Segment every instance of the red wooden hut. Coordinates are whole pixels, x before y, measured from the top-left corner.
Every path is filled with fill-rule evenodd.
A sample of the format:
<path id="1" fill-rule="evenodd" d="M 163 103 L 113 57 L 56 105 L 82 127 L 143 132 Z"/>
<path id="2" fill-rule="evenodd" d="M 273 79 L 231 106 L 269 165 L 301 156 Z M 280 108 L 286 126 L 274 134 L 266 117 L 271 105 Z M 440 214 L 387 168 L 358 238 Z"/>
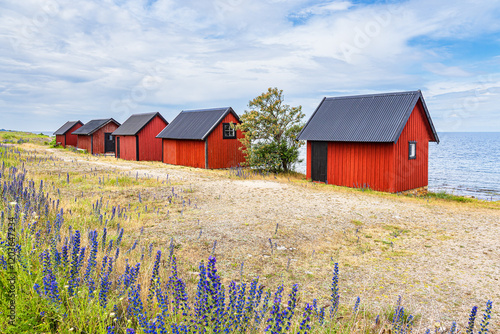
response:
<path id="1" fill-rule="evenodd" d="M 64 125 L 54 132 L 54 135 L 56 135 L 56 143 L 64 147 L 68 146 L 72 146 L 77 147 L 77 135 L 73 135 L 72 132 L 78 129 L 84 125 L 80 120 L 77 121 L 67 121 Z"/>
<path id="2" fill-rule="evenodd" d="M 77 148 L 86 150 L 92 154 L 97 154 L 114 153 L 115 149 L 114 137 L 112 136 L 112 132 L 117 129 L 121 124 L 112 118 L 106 119 L 98 119 L 90 121 L 80 128 L 72 133 L 78 136 L 77 143 Z"/>
<path id="3" fill-rule="evenodd" d="M 407 92 L 328 98 L 324 98 L 299 135 L 298 140 L 307 140 L 307 177 L 315 181 L 350 187 L 365 187 L 380 191 L 397 192 L 428 186 L 428 142 L 440 142 L 420 90 Z"/>
<path id="4" fill-rule="evenodd" d="M 235 130 L 231 125 L 231 123 L 235 124 L 240 123 L 240 119 L 231 107 L 183 111 L 156 137 L 163 139 L 163 162 L 170 164 L 190 166 L 200 168 L 214 169 L 234 167 L 240 165 L 244 160 L 244 156 L 240 149 L 241 144 L 238 139 L 243 137 L 240 130 Z"/>
<path id="5" fill-rule="evenodd" d="M 161 161 L 162 157 L 161 139 L 156 138 L 156 135 L 166 127 L 169 123 L 158 112 L 150 113 L 136 114 L 129 117 L 113 134 L 116 138 L 116 157 L 121 159 L 141 161 Z"/>

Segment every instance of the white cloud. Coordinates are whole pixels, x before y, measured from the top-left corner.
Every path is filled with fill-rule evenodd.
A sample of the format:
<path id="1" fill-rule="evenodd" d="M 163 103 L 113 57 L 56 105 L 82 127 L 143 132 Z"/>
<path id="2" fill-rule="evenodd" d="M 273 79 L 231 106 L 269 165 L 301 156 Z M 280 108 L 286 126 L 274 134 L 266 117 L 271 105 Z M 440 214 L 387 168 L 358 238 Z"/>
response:
<path id="1" fill-rule="evenodd" d="M 337 11 L 344 11 L 348 9 L 353 6 L 352 2 L 348 1 L 334 1 L 332 2 L 327 2 L 315 5 L 310 6 L 302 9 L 297 12 L 290 15 L 293 18 L 299 19 L 302 18 L 308 18 L 313 15 L 327 15 Z"/>
<path id="2" fill-rule="evenodd" d="M 467 77 L 471 76 L 471 73 L 464 70 L 457 66 L 447 66 L 441 63 L 426 63 L 422 66 L 428 71 L 441 76 L 452 77 Z"/>
<path id="3" fill-rule="evenodd" d="M 179 110 L 196 107 L 232 105 L 241 113 L 248 101 L 272 85 L 283 89 L 290 104 L 303 104 L 305 113 L 310 115 L 323 96 L 412 89 L 421 88 L 439 117 L 454 104 L 449 94 L 466 94 L 477 86 L 474 78 L 481 72 L 499 72 L 498 60 L 482 59 L 469 64 L 455 61 L 461 55 L 439 43 L 414 43 L 415 39 L 422 38 L 434 41 L 439 38 L 455 41 L 474 39 L 477 35 L 500 31 L 498 17 L 500 6 L 496 1 L 483 1 L 480 6 L 471 1 L 459 0 L 451 6 L 446 1 L 415 0 L 398 3 L 363 5 L 345 1 L 313 2 L 302 0 L 288 1 L 244 0 L 188 1 L 159 0 L 148 5 L 148 1 L 97 1 L 71 2 L 67 0 L 28 0 L 23 2 L 5 1 L 0 6 L 0 98 L 3 102 L 0 106 L 1 127 L 20 128 L 55 128 L 68 119 L 80 118 L 84 121 L 107 114 L 122 121 L 132 113 L 154 110 L 163 112 L 170 121 Z M 481 96 L 482 118 L 495 110 L 491 101 L 500 102 L 496 90 L 498 79 Z M 6 113 L 15 110 L 19 117 Z"/>

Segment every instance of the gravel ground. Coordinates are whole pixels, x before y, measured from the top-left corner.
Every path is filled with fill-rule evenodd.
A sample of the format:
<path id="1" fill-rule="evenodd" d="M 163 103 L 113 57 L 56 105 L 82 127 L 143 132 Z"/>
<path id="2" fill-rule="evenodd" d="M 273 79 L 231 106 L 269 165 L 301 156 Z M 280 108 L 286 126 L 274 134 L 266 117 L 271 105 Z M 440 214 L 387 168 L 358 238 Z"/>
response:
<path id="1" fill-rule="evenodd" d="M 158 222 L 148 228 L 149 237 L 166 242 L 174 234 L 184 256 L 198 259 L 209 256 L 215 240 L 220 272 L 224 280 L 257 275 L 269 284 L 299 282 L 304 297 L 311 295 L 327 303 L 333 262 L 340 262 L 341 303 L 351 305 L 356 296 L 360 296 L 367 311 L 374 314 L 387 311 L 400 294 L 407 311 L 421 316 L 417 328 L 417 332 L 438 322 L 446 329 L 453 319 L 465 327 L 471 307 L 476 304 L 482 313 L 487 300 L 493 300 L 493 313 L 489 332 L 498 333 L 500 328 L 497 303 L 500 299 L 500 208 L 496 203 L 488 207 L 473 203 L 455 203 L 357 191 L 310 183 L 305 181 L 268 178 L 244 179 L 229 177 L 228 171 L 211 171 L 152 163 L 127 162 L 108 158 L 81 158 L 77 155 L 58 150 L 50 151 L 65 160 L 79 159 L 80 163 L 156 177 L 174 179 L 193 192 L 189 195 L 198 206 L 186 214 Z M 244 261 L 244 272 L 240 267 Z"/>

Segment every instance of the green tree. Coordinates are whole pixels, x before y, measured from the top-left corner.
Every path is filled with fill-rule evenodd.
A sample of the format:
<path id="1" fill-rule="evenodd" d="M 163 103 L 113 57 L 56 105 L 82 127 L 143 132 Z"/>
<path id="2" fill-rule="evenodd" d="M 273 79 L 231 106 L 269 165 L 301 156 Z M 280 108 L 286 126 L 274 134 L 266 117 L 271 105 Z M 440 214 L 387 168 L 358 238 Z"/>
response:
<path id="1" fill-rule="evenodd" d="M 276 88 L 268 88 L 267 92 L 264 93 L 250 101 L 249 106 L 250 110 L 246 110 L 241 117 L 242 123 L 236 126 L 243 132 L 244 136 L 240 140 L 243 145 L 242 149 L 246 156 L 246 165 L 253 167 L 261 168 L 272 172 L 289 171 L 293 164 L 298 161 L 299 147 L 303 144 L 295 140 L 304 125 L 302 121 L 305 115 L 301 112 L 302 106 L 292 107 L 284 103 L 283 91 Z"/>

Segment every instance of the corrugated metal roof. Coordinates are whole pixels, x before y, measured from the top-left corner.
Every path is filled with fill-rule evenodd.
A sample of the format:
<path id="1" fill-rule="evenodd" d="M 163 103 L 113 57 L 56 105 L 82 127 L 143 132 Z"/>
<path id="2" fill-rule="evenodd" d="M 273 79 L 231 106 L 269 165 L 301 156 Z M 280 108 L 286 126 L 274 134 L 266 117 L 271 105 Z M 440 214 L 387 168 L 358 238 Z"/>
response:
<path id="1" fill-rule="evenodd" d="M 112 118 L 107 118 L 109 119 L 100 119 L 92 120 L 88 122 L 84 125 L 75 131 L 74 130 L 73 134 L 80 135 L 90 135 L 92 134 L 107 124 L 111 122 L 113 122 L 118 125 L 120 125 L 121 124 Z"/>
<path id="2" fill-rule="evenodd" d="M 396 142 L 408 120 L 412 111 L 420 98 L 422 103 L 436 142 L 440 142 L 438 138 L 424 100 L 421 91 L 403 92 L 340 97 L 324 98 L 299 135 L 297 140 L 328 141 L 363 142 Z"/>
<path id="3" fill-rule="evenodd" d="M 141 131 L 154 117 L 158 116 L 164 121 L 168 124 L 168 123 L 162 116 L 159 112 L 148 113 L 136 114 L 132 115 L 118 128 L 113 132 L 113 135 L 135 135 Z"/>
<path id="4" fill-rule="evenodd" d="M 52 134 L 57 135 L 63 135 L 68 131 L 75 125 L 79 123 L 83 125 L 83 123 L 79 120 L 77 121 L 69 121 L 67 122 L 61 127 Z"/>
<path id="5" fill-rule="evenodd" d="M 203 109 L 182 111 L 156 138 L 175 139 L 204 140 L 223 119 L 230 113 L 231 113 L 239 120 L 238 116 L 231 107 L 226 107 L 222 108 Z"/>

